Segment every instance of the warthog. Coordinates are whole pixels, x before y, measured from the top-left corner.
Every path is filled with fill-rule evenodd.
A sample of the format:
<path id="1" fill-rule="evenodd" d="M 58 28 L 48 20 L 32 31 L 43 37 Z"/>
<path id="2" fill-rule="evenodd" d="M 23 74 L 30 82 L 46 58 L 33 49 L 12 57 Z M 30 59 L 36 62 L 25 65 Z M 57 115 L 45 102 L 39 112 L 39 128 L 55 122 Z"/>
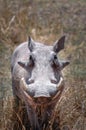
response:
<path id="1" fill-rule="evenodd" d="M 29 38 L 28 42 L 25 42 L 19 45 L 15 50 L 12 56 L 11 66 L 12 78 L 12 86 L 14 95 L 17 99 L 17 97 L 24 102 L 25 105 L 27 110 L 27 114 L 31 125 L 31 129 L 34 130 L 41 130 L 45 128 L 46 130 L 46 127 L 52 114 L 52 112 L 56 105 L 60 97 L 64 87 L 64 82 L 63 77 L 61 71 L 63 68 L 69 64 L 69 62 L 68 60 L 64 61 L 59 60 L 57 56 L 57 52 L 58 53 L 63 49 L 64 49 L 65 36 L 63 36 L 57 41 L 52 46 L 46 45 L 36 42 L 29 37 Z"/>

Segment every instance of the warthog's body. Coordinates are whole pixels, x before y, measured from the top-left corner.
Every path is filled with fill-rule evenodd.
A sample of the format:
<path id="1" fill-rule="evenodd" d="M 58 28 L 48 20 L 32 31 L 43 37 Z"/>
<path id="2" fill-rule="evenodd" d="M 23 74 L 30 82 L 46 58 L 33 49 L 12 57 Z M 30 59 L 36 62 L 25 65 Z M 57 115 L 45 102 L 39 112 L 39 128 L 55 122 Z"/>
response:
<path id="1" fill-rule="evenodd" d="M 16 97 L 18 97 L 23 100 L 25 104 L 27 107 L 28 116 L 31 124 L 32 130 L 41 130 L 44 128 L 44 124 L 47 124 L 50 117 L 55 106 L 57 102 L 58 101 L 63 89 L 63 78 L 61 72 L 61 70 L 70 62 L 66 61 L 59 61 L 57 57 L 57 53 L 61 50 L 64 49 L 64 42 L 65 38 L 64 36 L 57 42 L 56 42 L 54 46 L 49 46 L 45 45 L 35 42 L 30 38 L 29 37 L 29 41 L 22 44 L 18 46 L 15 50 L 13 54 L 11 63 L 12 73 L 12 82 L 13 92 Z M 39 110 L 41 110 L 41 114 L 40 114 L 38 119 L 38 116 L 37 111 L 39 108 L 43 108 Z"/>

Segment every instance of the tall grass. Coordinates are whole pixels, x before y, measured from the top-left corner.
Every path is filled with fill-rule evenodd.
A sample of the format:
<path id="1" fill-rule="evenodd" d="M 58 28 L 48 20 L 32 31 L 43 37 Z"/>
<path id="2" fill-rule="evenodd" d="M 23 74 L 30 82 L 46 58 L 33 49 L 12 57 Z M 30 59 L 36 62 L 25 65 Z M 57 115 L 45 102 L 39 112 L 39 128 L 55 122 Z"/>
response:
<path id="1" fill-rule="evenodd" d="M 64 34 L 67 36 L 66 42 L 66 46 L 64 51 L 60 53 L 61 58 L 62 57 L 66 57 L 71 54 L 71 62 L 70 66 L 66 69 L 64 70 L 65 80 L 65 89 L 56 107 L 54 115 L 54 119 L 51 120 L 54 122 L 59 122 L 61 130 L 85 130 L 86 128 L 86 72 L 86 61 L 85 54 L 86 46 L 85 48 L 86 32 L 86 25 L 85 23 L 86 19 L 85 10 L 86 4 L 85 0 L 80 0 L 76 2 L 75 0 L 71 1 L 65 0 L 61 0 L 55 1 L 57 0 L 48 1 L 50 0 L 43 1 L 39 0 L 35 1 L 27 0 L 10 0 L 4 1 L 6 0 L 1 0 L 0 3 L 0 129 L 3 130 L 12 130 L 16 123 L 18 122 L 19 124 L 17 124 L 19 130 L 19 126 L 21 126 L 22 130 L 26 130 L 23 124 L 21 119 L 23 114 L 22 111 L 23 107 L 22 109 L 21 105 L 17 112 L 19 113 L 16 113 L 13 109 L 14 101 L 12 96 L 11 85 L 10 63 L 11 55 L 15 47 L 20 43 L 27 40 L 27 38 L 30 34 L 33 38 L 33 39 L 38 40 L 45 43 L 51 44 L 61 36 Z M 51 126 L 46 130 L 51 130 Z M 15 115 L 13 119 L 12 117 L 13 113 Z M 16 120 L 17 122 L 15 122 L 15 118 Z"/>

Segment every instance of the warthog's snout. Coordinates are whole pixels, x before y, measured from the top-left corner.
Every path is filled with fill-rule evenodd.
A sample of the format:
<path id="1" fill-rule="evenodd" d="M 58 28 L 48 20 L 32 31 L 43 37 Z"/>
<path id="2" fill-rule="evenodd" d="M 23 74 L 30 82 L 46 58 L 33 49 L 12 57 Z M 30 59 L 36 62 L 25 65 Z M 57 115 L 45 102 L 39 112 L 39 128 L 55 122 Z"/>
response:
<path id="1" fill-rule="evenodd" d="M 35 102 L 39 103 L 43 103 L 48 102 L 60 91 L 63 84 L 63 78 L 61 77 L 58 83 L 59 84 L 51 83 L 47 83 L 46 85 L 46 82 L 44 86 L 44 83 L 40 84 L 39 82 L 32 83 L 28 85 L 25 80 L 23 77 L 20 82 L 21 83 L 20 87 L 21 85 L 27 93 L 33 98 Z"/>

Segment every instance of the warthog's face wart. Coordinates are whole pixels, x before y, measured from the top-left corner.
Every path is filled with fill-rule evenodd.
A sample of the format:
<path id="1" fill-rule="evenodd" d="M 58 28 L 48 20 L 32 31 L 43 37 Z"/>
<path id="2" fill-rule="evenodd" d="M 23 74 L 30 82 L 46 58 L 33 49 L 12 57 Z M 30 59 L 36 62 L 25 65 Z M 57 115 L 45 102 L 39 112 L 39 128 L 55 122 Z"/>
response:
<path id="1" fill-rule="evenodd" d="M 61 85 L 63 82 L 63 78 L 61 72 L 61 71 L 65 66 L 69 64 L 69 61 L 60 61 L 57 56 L 57 54 L 60 50 L 64 49 L 64 42 L 65 38 L 64 36 L 52 46 L 48 46 L 38 43 L 36 43 L 30 38 L 29 37 L 28 48 L 30 52 L 28 59 L 28 62 L 19 61 L 18 64 L 28 71 L 30 74 L 29 79 L 28 77 L 23 79 L 22 82 L 24 85 L 28 94 L 35 99 L 44 99 L 44 98 L 48 99 L 54 97 L 60 90 Z M 41 103 L 44 100 L 40 100 Z"/>

